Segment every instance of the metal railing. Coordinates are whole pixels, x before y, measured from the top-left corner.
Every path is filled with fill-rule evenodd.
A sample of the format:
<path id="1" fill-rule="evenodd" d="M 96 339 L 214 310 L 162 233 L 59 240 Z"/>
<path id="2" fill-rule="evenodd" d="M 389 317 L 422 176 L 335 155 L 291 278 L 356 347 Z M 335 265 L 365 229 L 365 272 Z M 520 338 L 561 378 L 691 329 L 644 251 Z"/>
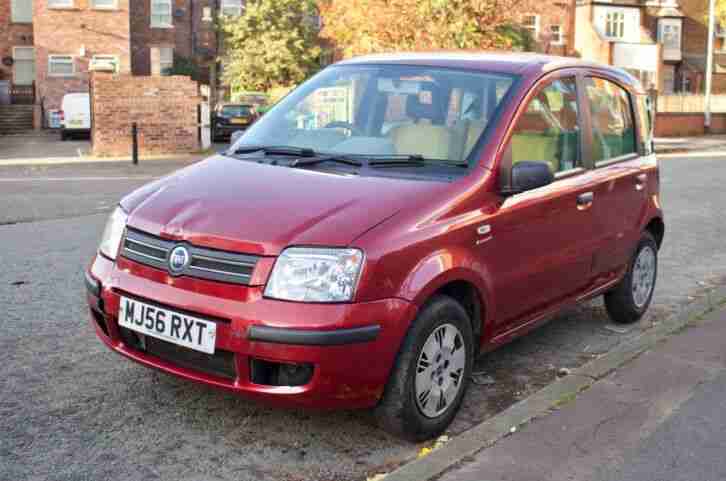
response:
<path id="1" fill-rule="evenodd" d="M 10 98 L 11 104 L 29 104 L 31 105 L 35 103 L 35 84 L 34 81 L 32 85 L 21 85 L 11 84 L 10 89 Z"/>

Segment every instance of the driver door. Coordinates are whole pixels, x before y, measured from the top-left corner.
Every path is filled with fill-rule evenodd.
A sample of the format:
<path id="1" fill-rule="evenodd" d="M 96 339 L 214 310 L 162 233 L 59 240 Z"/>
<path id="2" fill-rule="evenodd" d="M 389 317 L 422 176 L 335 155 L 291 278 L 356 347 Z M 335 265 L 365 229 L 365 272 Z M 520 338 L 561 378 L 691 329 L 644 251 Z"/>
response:
<path id="1" fill-rule="evenodd" d="M 492 241 L 479 247 L 487 256 L 487 264 L 493 266 L 498 328 L 499 333 L 512 329 L 586 287 L 588 283 L 592 260 L 591 237 L 594 225 L 592 206 L 595 183 L 583 163 L 581 131 L 582 113 L 575 74 L 561 74 L 540 82 L 516 120 L 500 175 L 508 175 L 513 165 L 522 161 L 538 161 L 548 163 L 556 179 L 549 185 L 506 197 L 503 201 L 492 224 Z"/>

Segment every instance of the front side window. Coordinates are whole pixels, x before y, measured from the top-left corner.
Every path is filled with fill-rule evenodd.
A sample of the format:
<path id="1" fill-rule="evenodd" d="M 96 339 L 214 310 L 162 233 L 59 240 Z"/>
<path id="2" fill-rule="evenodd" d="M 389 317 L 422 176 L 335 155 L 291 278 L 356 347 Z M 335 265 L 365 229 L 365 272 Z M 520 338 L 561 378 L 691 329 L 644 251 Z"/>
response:
<path id="1" fill-rule="evenodd" d="M 593 136 L 592 154 L 594 162 L 605 161 L 613 159 L 636 152 L 636 146 L 633 113 L 629 94 L 615 83 L 599 78 L 587 77 L 585 81 L 586 96 L 590 107 Z"/>
<path id="2" fill-rule="evenodd" d="M 582 166 L 582 160 L 580 154 L 580 137 L 576 82 L 574 78 L 566 78 L 553 81 L 539 92 L 529 103 L 526 110 L 518 119 L 511 139 L 512 164 L 523 161 L 536 161 L 548 163 L 553 173 L 567 171 Z"/>
<path id="3" fill-rule="evenodd" d="M 242 0 L 221 0 L 221 6 L 220 11 L 223 16 L 240 16 L 242 13 Z"/>
<path id="4" fill-rule="evenodd" d="M 51 55 L 49 58 L 49 65 L 48 72 L 49 76 L 67 77 L 75 75 L 75 68 L 73 56 L 59 55 Z"/>
<path id="5" fill-rule="evenodd" d="M 430 160 L 466 167 L 478 161 L 471 155 L 489 125 L 493 124 L 503 100 L 511 89 L 516 77 L 508 75 L 397 65 L 381 66 L 348 66 L 330 67 L 311 79 L 281 101 L 247 131 L 235 147 L 262 145 L 286 146 L 312 149 L 317 152 L 368 156 L 396 156 L 413 161 Z"/>
<path id="6" fill-rule="evenodd" d="M 14 23 L 32 23 L 33 4 L 32 0 L 11 0 L 11 21 Z"/>
<path id="7" fill-rule="evenodd" d="M 171 0 L 151 0 L 151 28 L 168 28 L 172 26 L 172 4 Z"/>

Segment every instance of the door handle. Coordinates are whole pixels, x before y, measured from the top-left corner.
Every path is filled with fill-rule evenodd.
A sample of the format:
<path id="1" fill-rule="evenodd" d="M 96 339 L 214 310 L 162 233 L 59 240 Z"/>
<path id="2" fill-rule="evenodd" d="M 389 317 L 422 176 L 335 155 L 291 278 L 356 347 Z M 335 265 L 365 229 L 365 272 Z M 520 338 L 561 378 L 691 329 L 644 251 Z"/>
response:
<path id="1" fill-rule="evenodd" d="M 586 192 L 578 195 L 577 200 L 577 206 L 579 210 L 584 210 L 589 208 L 593 204 L 594 198 L 594 192 Z"/>
<path id="2" fill-rule="evenodd" d="M 647 174 L 643 173 L 636 176 L 635 181 L 635 186 L 636 190 L 640 191 L 643 190 L 647 181 Z"/>

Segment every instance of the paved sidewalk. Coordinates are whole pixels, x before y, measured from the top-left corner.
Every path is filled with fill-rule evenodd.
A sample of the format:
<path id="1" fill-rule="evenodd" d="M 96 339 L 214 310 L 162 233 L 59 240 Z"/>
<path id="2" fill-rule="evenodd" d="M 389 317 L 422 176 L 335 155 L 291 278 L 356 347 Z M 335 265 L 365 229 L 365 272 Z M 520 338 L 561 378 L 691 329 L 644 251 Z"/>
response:
<path id="1" fill-rule="evenodd" d="M 694 152 L 705 152 L 726 151 L 726 135 L 707 135 L 695 137 L 666 137 L 654 139 L 656 152 L 659 154 L 672 154 Z"/>
<path id="2" fill-rule="evenodd" d="M 591 386 L 574 400 L 564 400 L 559 409 L 530 423 L 441 476 L 441 481 L 553 481 L 570 480 L 579 481 L 620 480 L 659 481 L 664 480 L 713 481 L 726 479 L 726 395 L 726 308 L 692 325 Z"/>

